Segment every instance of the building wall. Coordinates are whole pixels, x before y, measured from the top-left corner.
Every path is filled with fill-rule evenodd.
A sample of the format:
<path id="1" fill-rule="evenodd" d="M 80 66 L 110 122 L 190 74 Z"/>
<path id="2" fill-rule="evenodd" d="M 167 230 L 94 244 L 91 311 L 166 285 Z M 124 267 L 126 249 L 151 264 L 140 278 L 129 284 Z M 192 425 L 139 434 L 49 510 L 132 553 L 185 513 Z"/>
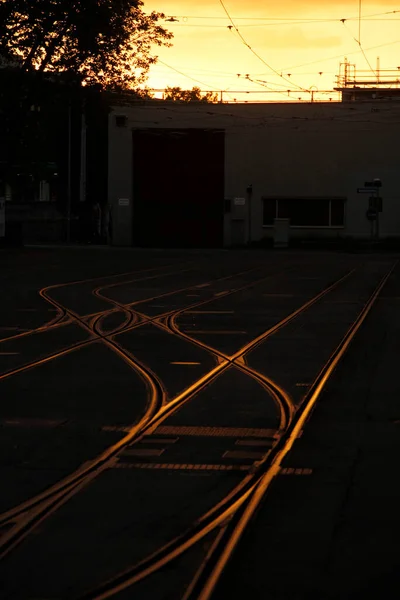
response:
<path id="1" fill-rule="evenodd" d="M 127 246 L 132 246 L 132 220 L 133 216 L 132 203 L 132 192 L 133 188 L 132 173 L 132 158 L 133 154 L 132 143 L 132 132 L 131 127 L 117 127 L 115 121 L 115 113 L 111 112 L 109 124 L 108 167 L 108 203 L 111 209 L 112 221 L 112 242 L 114 245 Z M 121 110 L 117 110 L 117 114 L 121 114 Z"/>
<path id="2" fill-rule="evenodd" d="M 109 122 L 109 201 L 114 209 L 115 239 L 122 244 L 131 244 L 132 162 L 132 129 L 153 127 L 168 128 L 216 128 L 225 130 L 225 198 L 247 197 L 246 189 L 251 183 L 253 191 L 251 201 L 251 240 L 256 241 L 272 235 L 272 228 L 262 226 L 262 196 L 304 197 L 309 196 L 343 196 L 347 198 L 345 227 L 341 228 L 291 228 L 290 236 L 356 237 L 365 238 L 369 236 L 370 224 L 365 215 L 368 204 L 368 195 L 357 194 L 357 187 L 364 187 L 364 181 L 379 177 L 382 181 L 383 212 L 380 216 L 380 233 L 382 237 L 400 236 L 400 158 L 398 148 L 400 128 L 400 103 L 334 103 L 181 105 L 153 102 L 128 108 L 117 107 L 111 112 Z M 247 208 L 237 207 L 224 217 L 225 244 L 230 245 L 233 231 L 244 230 L 243 237 L 247 237 Z M 126 115 L 126 127 L 117 127 L 115 116 Z M 118 206 L 118 198 L 130 199 L 130 206 Z M 240 219 L 245 220 L 245 225 L 240 225 Z"/>

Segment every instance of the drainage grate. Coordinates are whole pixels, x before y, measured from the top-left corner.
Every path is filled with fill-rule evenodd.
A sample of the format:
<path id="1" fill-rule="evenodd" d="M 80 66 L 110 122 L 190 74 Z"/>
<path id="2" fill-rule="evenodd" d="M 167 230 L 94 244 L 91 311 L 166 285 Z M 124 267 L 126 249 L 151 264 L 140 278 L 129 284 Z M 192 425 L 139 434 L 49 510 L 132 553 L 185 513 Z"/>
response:
<path id="1" fill-rule="evenodd" d="M 313 469 L 309 468 L 282 468 L 280 472 L 281 475 L 310 475 L 313 473 Z"/>
<path id="2" fill-rule="evenodd" d="M 246 471 L 250 469 L 250 465 L 232 465 L 210 464 L 187 464 L 165 463 L 124 463 L 116 462 L 110 467 L 114 469 L 138 469 L 173 470 L 219 471 Z"/>
<path id="3" fill-rule="evenodd" d="M 246 437 L 263 438 L 273 437 L 277 434 L 275 429 L 238 428 L 226 427 L 187 426 L 159 426 L 154 432 L 155 434 L 177 436 L 200 436 L 223 437 L 231 437 L 242 438 Z"/>

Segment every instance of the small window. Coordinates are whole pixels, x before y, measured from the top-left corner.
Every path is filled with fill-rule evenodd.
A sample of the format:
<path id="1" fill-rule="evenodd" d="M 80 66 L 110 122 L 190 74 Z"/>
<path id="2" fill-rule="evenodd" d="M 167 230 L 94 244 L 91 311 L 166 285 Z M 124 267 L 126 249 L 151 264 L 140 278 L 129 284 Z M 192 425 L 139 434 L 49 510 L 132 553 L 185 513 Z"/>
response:
<path id="1" fill-rule="evenodd" d="M 119 127 L 126 127 L 127 121 L 127 117 L 124 115 L 116 115 L 115 120 L 116 126 Z"/>
<path id="2" fill-rule="evenodd" d="M 295 197 L 289 198 L 282 197 L 278 198 L 263 198 L 263 226 L 272 226 L 275 218 L 286 219 L 290 219 L 290 226 L 295 227 L 344 227 L 345 198 L 313 197 Z"/>
<path id="3" fill-rule="evenodd" d="M 298 200 L 291 200 L 289 214 L 290 222 L 292 226 L 302 226 L 325 227 L 329 226 L 329 199 L 300 199 Z"/>

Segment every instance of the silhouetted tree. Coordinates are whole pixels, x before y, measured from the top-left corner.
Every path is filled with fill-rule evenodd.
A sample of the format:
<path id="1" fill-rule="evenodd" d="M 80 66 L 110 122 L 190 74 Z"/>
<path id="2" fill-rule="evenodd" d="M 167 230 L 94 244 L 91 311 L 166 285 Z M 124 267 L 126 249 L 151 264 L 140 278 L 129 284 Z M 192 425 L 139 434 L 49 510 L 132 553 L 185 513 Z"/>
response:
<path id="1" fill-rule="evenodd" d="M 166 87 L 164 95 L 164 99 L 177 102 L 188 103 L 192 102 L 213 103 L 218 102 L 218 94 L 210 91 L 206 92 L 202 92 L 199 87 L 194 87 L 190 90 L 184 90 L 179 87 Z"/>
<path id="2" fill-rule="evenodd" d="M 71 112 L 77 122 L 85 103 L 84 97 L 89 90 L 100 95 L 102 91 L 129 91 L 148 98 L 149 93 L 138 88 L 145 82 L 150 65 L 157 60 L 151 51 L 154 46 L 168 45 L 172 35 L 158 22 L 165 16 L 158 12 L 144 13 L 142 0 L 0 0 L 0 140 L 0 177 L 9 181 L 23 173 L 36 180 L 46 177 L 49 163 L 54 160 L 56 146 L 66 149 L 68 140 L 68 116 Z"/>
<path id="3" fill-rule="evenodd" d="M 83 85 L 97 84 L 103 89 L 134 89 L 144 82 L 150 65 L 157 60 L 151 53 L 152 45 L 166 45 L 173 35 L 157 22 L 165 15 L 154 11 L 148 14 L 142 10 L 143 2 L 138 0 L 3 0 L 0 3 L 0 57 L 17 57 L 21 71 L 40 73 L 47 72 L 56 74 L 65 73 L 73 74 Z"/>

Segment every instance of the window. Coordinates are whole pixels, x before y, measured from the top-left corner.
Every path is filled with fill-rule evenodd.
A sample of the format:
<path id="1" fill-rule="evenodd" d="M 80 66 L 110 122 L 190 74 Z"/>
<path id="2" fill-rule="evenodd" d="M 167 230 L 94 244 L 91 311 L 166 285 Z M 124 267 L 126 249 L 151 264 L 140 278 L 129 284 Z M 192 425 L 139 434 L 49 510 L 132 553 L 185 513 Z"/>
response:
<path id="1" fill-rule="evenodd" d="M 291 227 L 344 227 L 345 198 L 335 197 L 297 197 L 292 198 L 280 197 L 274 197 L 272 198 L 263 198 L 263 226 L 272 226 L 275 218 L 289 218 Z"/>
<path id="2" fill-rule="evenodd" d="M 116 115 L 115 118 L 115 123 L 117 127 L 126 127 L 127 123 L 127 117 L 124 115 Z"/>

